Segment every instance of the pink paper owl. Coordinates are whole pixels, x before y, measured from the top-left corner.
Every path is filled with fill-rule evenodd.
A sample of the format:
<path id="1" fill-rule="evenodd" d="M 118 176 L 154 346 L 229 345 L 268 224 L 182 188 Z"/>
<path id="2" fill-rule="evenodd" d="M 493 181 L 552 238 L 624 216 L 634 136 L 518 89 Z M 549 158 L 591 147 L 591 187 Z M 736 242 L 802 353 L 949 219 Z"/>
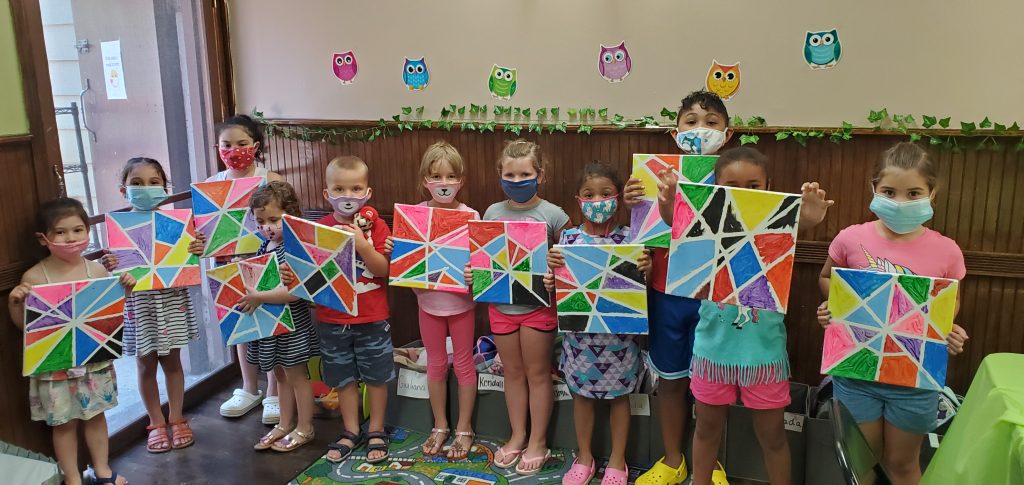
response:
<path id="1" fill-rule="evenodd" d="M 352 51 L 342 53 L 334 53 L 332 64 L 335 76 L 339 79 L 342 84 L 351 84 L 356 76 L 358 71 L 356 60 Z"/>
<path id="2" fill-rule="evenodd" d="M 611 47 L 600 45 L 599 62 L 599 72 L 608 82 L 620 82 L 628 76 L 631 70 L 631 59 L 623 40 L 619 45 Z"/>

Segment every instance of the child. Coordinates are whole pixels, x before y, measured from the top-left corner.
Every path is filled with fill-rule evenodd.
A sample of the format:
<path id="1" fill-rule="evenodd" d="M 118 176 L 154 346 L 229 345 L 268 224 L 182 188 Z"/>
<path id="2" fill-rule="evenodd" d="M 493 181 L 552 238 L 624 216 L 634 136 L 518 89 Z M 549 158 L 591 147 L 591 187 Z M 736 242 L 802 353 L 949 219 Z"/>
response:
<path id="1" fill-rule="evenodd" d="M 535 475 L 551 455 L 546 443 L 546 434 L 553 403 L 553 386 L 551 374 L 551 359 L 557 320 L 555 308 L 524 305 L 491 304 L 489 308 L 490 325 L 504 370 L 505 394 L 512 434 L 508 441 L 497 450 L 494 457 L 494 465 L 504 469 L 516 466 L 515 471 L 521 475 Z M 561 231 L 570 227 L 568 217 L 562 209 L 537 195 L 538 186 L 544 182 L 545 164 L 539 144 L 521 139 L 506 143 L 497 164 L 502 188 L 508 199 L 491 205 L 484 214 L 484 220 L 539 221 L 546 224 L 549 243 L 559 240 Z M 465 275 L 467 285 L 472 287 L 472 273 L 467 263 Z M 527 435 L 527 419 L 532 427 Z"/>
<path id="2" fill-rule="evenodd" d="M 736 402 L 738 393 L 745 407 L 753 410 L 755 433 L 762 448 L 770 482 L 774 485 L 788 485 L 790 481 L 790 455 L 784 428 L 784 409 L 790 403 L 789 384 L 789 371 L 784 314 L 772 311 L 743 308 L 733 305 L 701 301 L 698 324 L 695 329 L 690 388 L 696 400 L 696 425 L 693 446 L 693 485 L 727 484 L 725 473 L 716 460 L 729 406 Z M 717 185 L 769 191 L 766 157 L 754 148 L 738 147 L 724 151 L 714 167 Z M 832 201 L 826 200 L 824 191 L 818 189 L 817 183 L 805 183 L 803 187 L 799 227 L 808 228 L 818 224 L 824 217 Z M 676 200 L 676 176 L 668 171 L 660 175 L 659 200 L 662 209 Z"/>
<path id="3" fill-rule="evenodd" d="M 258 441 L 254 448 L 258 450 L 272 449 L 279 452 L 289 452 L 313 440 L 313 395 L 306 365 L 311 357 L 319 353 L 319 341 L 311 319 L 309 305 L 288 293 L 283 285 L 271 290 L 255 291 L 250 288 L 239 304 L 242 310 L 250 312 L 262 303 L 289 304 L 294 328 L 293 332 L 268 337 L 249 343 L 246 357 L 249 364 L 258 367 L 260 371 L 276 375 L 281 399 L 280 423 Z M 285 264 L 282 222 L 285 213 L 301 218 L 301 211 L 297 197 L 292 187 L 284 181 L 273 181 L 255 191 L 249 202 L 261 233 L 266 240 L 256 255 L 273 252 L 279 264 Z M 297 413 L 297 423 L 292 424 Z"/>
<path id="4" fill-rule="evenodd" d="M 219 158 L 227 168 L 210 177 L 205 181 L 218 181 L 257 176 L 264 177 L 266 181 L 279 181 L 284 179 L 280 175 L 254 163 L 258 160 L 263 161 L 264 137 L 258 124 L 249 116 L 242 114 L 229 118 L 217 127 Z M 220 408 L 220 415 L 227 417 L 242 417 L 262 402 L 263 406 L 262 423 L 267 424 L 278 424 L 280 417 L 280 410 L 275 373 L 269 371 L 266 398 L 258 388 L 257 377 L 257 367 L 246 360 L 246 345 L 235 345 L 242 376 L 242 388 L 234 390 L 232 397 L 223 403 Z M 205 235 L 197 233 L 196 245 L 197 253 L 190 246 L 190 251 L 201 256 L 205 243 Z"/>
<path id="5" fill-rule="evenodd" d="M 343 461 L 366 440 L 368 449 L 367 463 L 379 463 L 388 459 L 389 439 L 383 427 L 387 401 L 387 383 L 395 378 L 386 287 L 389 262 L 384 253 L 386 240 L 391 233 L 383 220 L 377 219 L 369 229 L 371 244 L 362 229 L 354 224 L 353 216 L 365 206 L 372 194 L 368 181 L 368 165 L 356 156 L 342 156 L 334 159 L 327 165 L 324 198 L 329 201 L 335 211 L 319 219 L 318 223 L 342 228 L 354 234 L 356 252 L 358 315 L 350 315 L 321 306 L 316 307 L 324 380 L 327 385 L 338 389 L 340 405 L 344 426 L 341 439 L 329 445 L 327 459 L 335 463 Z M 361 433 L 359 417 L 359 393 L 356 380 L 365 382 L 369 405 L 369 427 L 366 436 Z"/>
<path id="6" fill-rule="evenodd" d="M 448 356 L 446 348 L 446 337 L 451 336 L 454 368 L 459 384 L 459 416 L 454 440 L 447 453 L 448 460 L 461 460 L 466 458 L 474 440 L 471 421 L 477 389 L 477 377 L 473 360 L 475 303 L 469 294 L 460 295 L 448 292 L 414 289 L 418 299 L 420 332 L 427 354 L 428 389 L 435 426 L 421 448 L 424 455 L 436 455 L 441 451 L 449 433 L 446 412 Z M 465 182 L 465 167 L 462 157 L 452 145 L 439 140 L 428 148 L 421 161 L 419 175 L 423 187 L 432 199 L 419 204 L 429 206 L 473 212 L 473 219 L 480 219 L 477 212 L 454 198 Z M 384 253 L 390 254 L 393 242 L 389 236 Z"/>
<path id="7" fill-rule="evenodd" d="M 884 152 L 875 169 L 871 182 L 874 193 L 869 208 L 879 219 L 848 227 L 839 233 L 830 245 L 829 256 L 820 274 L 820 287 L 827 300 L 832 267 L 863 269 L 889 273 L 910 274 L 961 280 L 966 274 L 963 255 L 957 243 L 935 231 L 921 226 L 933 216 L 931 202 L 937 191 L 936 168 L 926 151 L 913 143 L 898 143 Z M 834 396 L 848 407 L 875 453 L 879 456 L 894 485 L 915 484 L 921 479 L 919 456 L 923 435 L 934 429 L 939 392 L 838 377 L 833 377 Z M 962 353 L 968 336 L 961 326 L 955 324 L 946 338 L 950 355 Z M 818 310 L 819 323 L 826 327 L 831 320 L 826 301 Z"/>
<path id="8" fill-rule="evenodd" d="M 132 292 L 126 299 L 124 330 L 124 356 L 137 356 L 139 391 L 149 417 L 147 452 L 158 453 L 188 447 L 194 443 L 192 430 L 182 413 L 184 390 L 184 373 L 181 365 L 180 350 L 199 337 L 199 331 L 194 308 L 187 288 L 180 287 L 156 290 Z M 168 196 L 167 190 L 168 182 L 161 164 L 154 159 L 137 157 L 128 160 L 121 174 L 121 191 L 135 211 L 154 211 Z M 169 413 L 166 419 L 163 415 L 156 376 L 158 364 L 164 371 Z M 109 271 L 117 266 L 116 258 L 106 254 L 102 261 Z M 168 438 L 168 426 L 172 434 Z"/>
<path id="9" fill-rule="evenodd" d="M 564 485 L 588 485 L 595 474 L 596 463 L 591 447 L 595 401 L 600 400 L 610 401 L 610 417 L 612 434 L 612 450 L 601 484 L 626 484 L 628 480 L 628 468 L 624 460 L 631 415 L 628 395 L 635 390 L 640 374 L 640 350 L 634 335 L 568 333 L 563 336 L 563 350 L 560 368 L 573 395 L 575 426 L 579 451 L 574 462 L 562 481 Z M 577 199 L 585 221 L 580 227 L 564 230 L 561 235 L 560 244 L 620 244 L 630 239 L 629 226 L 619 226 L 613 222 L 623 185 L 614 167 L 604 162 L 595 161 L 585 166 L 579 182 Z M 551 269 L 565 266 L 564 258 L 558 249 L 553 248 L 549 251 L 548 262 Z M 645 254 L 637 268 L 644 273 L 649 269 L 650 260 Z M 544 281 L 549 292 L 554 291 L 554 277 L 550 272 Z"/>
<path id="10" fill-rule="evenodd" d="M 86 472 L 86 478 L 97 484 L 125 485 L 128 481 L 111 469 L 108 460 L 108 430 L 104 412 L 117 405 L 117 391 L 115 371 L 111 360 L 63 370 L 40 373 L 29 377 L 29 393 L 32 419 L 46 422 L 52 429 L 53 444 L 58 463 L 67 485 L 82 484 L 82 476 L 78 466 L 78 430 L 80 421 L 92 461 L 92 468 Z M 8 305 L 11 318 L 18 327 L 24 329 L 25 300 L 34 285 L 76 281 L 108 276 L 102 265 L 85 260 L 81 255 L 89 243 L 88 216 L 79 201 L 67 198 L 60 198 L 42 204 L 39 209 L 37 237 L 41 245 L 49 250 L 49 256 L 33 266 L 24 274 L 19 285 L 10 291 Z M 120 282 L 128 293 L 137 281 L 129 274 L 122 273 Z"/>

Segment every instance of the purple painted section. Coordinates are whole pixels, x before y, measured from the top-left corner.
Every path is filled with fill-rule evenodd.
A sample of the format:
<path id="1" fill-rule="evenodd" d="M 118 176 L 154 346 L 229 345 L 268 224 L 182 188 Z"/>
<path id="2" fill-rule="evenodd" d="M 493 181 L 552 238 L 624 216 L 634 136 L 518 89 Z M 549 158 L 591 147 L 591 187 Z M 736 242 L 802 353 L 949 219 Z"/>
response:
<path id="1" fill-rule="evenodd" d="M 257 225 L 254 216 L 250 210 L 243 219 L 243 227 L 247 230 L 253 233 L 257 233 L 258 231 Z"/>
<path id="2" fill-rule="evenodd" d="M 343 275 L 347 278 L 353 278 L 352 267 L 353 262 L 347 257 L 350 253 L 351 247 L 354 244 L 351 238 L 343 247 L 341 252 L 339 252 L 335 259 L 341 269 Z"/>
<path id="3" fill-rule="evenodd" d="M 49 315 L 47 316 L 42 316 L 26 327 L 26 330 L 35 330 L 48 327 L 67 324 L 69 319 Z"/>
<path id="4" fill-rule="evenodd" d="M 922 355 L 921 356 L 922 341 L 918 339 L 897 335 L 893 337 L 901 343 L 908 352 L 916 361 L 920 362 Z"/>
<path id="5" fill-rule="evenodd" d="M 210 293 L 213 298 L 216 298 L 220 289 L 222 284 L 216 280 L 212 278 L 206 278 L 210 289 Z"/>
<path id="6" fill-rule="evenodd" d="M 851 325 L 849 327 L 854 335 L 858 342 L 865 342 L 869 340 L 877 334 L 877 332 Z"/>
<path id="7" fill-rule="evenodd" d="M 137 246 L 140 251 L 145 255 L 151 255 L 153 250 L 152 247 L 153 241 L 152 228 L 152 224 L 146 224 L 135 228 L 129 229 L 125 231 L 129 237 Z"/>
<path id="8" fill-rule="evenodd" d="M 73 317 L 73 298 L 68 298 L 56 308 L 59 312 L 66 316 L 69 319 Z"/>
<path id="9" fill-rule="evenodd" d="M 52 306 L 36 296 L 36 295 L 30 293 L 25 300 L 25 307 L 34 310 L 40 313 L 45 313 L 51 311 Z"/>
<path id="10" fill-rule="evenodd" d="M 637 285 L 635 282 L 615 275 L 608 275 L 603 282 L 603 288 L 608 289 L 636 289 Z"/>
<path id="11" fill-rule="evenodd" d="M 148 260 L 138 251 L 134 249 L 113 249 L 109 251 L 118 259 L 118 264 L 117 269 L 121 270 L 133 268 L 140 266 L 148 266 L 149 264 Z"/>
<path id="12" fill-rule="evenodd" d="M 762 308 L 767 310 L 776 311 L 777 307 L 772 297 L 766 277 L 762 275 L 741 290 L 738 295 L 740 305 L 753 308 Z"/>

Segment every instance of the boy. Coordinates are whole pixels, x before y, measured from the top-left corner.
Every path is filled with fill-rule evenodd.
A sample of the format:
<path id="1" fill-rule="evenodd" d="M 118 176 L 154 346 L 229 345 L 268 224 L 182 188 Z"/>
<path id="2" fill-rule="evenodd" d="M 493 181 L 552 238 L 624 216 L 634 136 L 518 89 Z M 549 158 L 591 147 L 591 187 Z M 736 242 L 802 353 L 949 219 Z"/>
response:
<path id="1" fill-rule="evenodd" d="M 661 412 L 660 424 L 665 454 L 651 469 L 638 478 L 636 485 L 670 485 L 682 483 L 688 474 L 682 450 L 686 413 L 690 406 L 687 400 L 693 344 L 694 330 L 699 320 L 700 300 L 666 294 L 666 281 L 668 249 L 656 248 L 652 251 L 651 290 L 649 294 L 649 312 L 650 323 L 648 365 L 658 377 L 658 396 Z M 705 91 L 695 91 L 683 98 L 677 114 L 677 127 L 671 133 L 682 153 L 713 155 L 731 138 L 733 131 L 729 126 L 729 116 L 723 101 L 715 94 Z M 627 183 L 624 193 L 624 204 L 630 209 L 645 193 L 639 179 L 631 178 Z M 671 209 L 667 215 L 662 211 L 664 221 L 671 225 Z"/>
<path id="2" fill-rule="evenodd" d="M 383 220 L 377 219 L 368 230 L 369 238 L 364 235 L 364 230 L 354 223 L 354 218 L 366 204 L 372 193 L 368 183 L 368 165 L 356 156 L 342 156 L 334 159 L 327 165 L 324 197 L 335 210 L 316 222 L 342 228 L 355 235 L 357 281 L 356 286 L 358 315 L 349 315 L 320 305 L 316 309 L 325 383 L 338 389 L 340 407 L 345 429 L 340 440 L 330 445 L 327 460 L 340 463 L 365 439 L 360 431 L 358 379 L 365 383 L 369 400 L 369 427 L 366 435 L 368 463 L 380 463 L 388 458 L 388 440 L 384 427 L 387 396 L 387 383 L 395 378 L 386 289 L 389 261 L 383 254 L 386 240 L 391 233 Z"/>

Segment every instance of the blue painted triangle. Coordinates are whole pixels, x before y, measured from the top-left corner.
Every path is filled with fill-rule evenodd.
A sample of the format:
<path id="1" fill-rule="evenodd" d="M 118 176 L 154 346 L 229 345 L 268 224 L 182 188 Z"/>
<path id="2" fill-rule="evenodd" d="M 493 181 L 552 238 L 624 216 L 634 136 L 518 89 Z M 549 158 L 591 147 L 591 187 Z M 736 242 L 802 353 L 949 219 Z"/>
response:
<path id="1" fill-rule="evenodd" d="M 155 269 L 156 273 L 163 282 L 165 286 L 170 286 L 174 280 L 174 279 L 179 273 L 181 269 L 180 267 L 156 267 Z"/>
<path id="2" fill-rule="evenodd" d="M 891 280 L 892 275 L 885 273 L 880 273 L 860 270 L 852 271 L 844 271 L 840 269 L 836 273 L 862 298 L 866 298 L 877 289 Z"/>
<path id="3" fill-rule="evenodd" d="M 150 223 L 152 220 L 153 212 L 149 211 L 134 211 L 132 212 L 114 212 L 108 213 L 106 217 L 111 218 L 119 224 L 122 228 L 127 229 L 141 225 Z"/>
<path id="4" fill-rule="evenodd" d="M 602 321 L 600 317 L 591 316 L 589 320 L 586 328 L 588 333 L 607 333 L 611 332 L 607 325 Z"/>
<path id="5" fill-rule="evenodd" d="M 422 243 L 406 241 L 407 240 L 394 239 L 394 248 L 391 255 L 391 260 L 394 261 L 411 252 L 423 247 Z"/>
<path id="6" fill-rule="evenodd" d="M 119 284 L 117 279 L 111 279 L 109 280 L 94 280 L 84 288 L 82 288 L 74 298 L 74 306 L 73 310 L 75 315 L 84 315 L 90 313 L 91 308 L 104 308 L 118 298 L 125 295 Z"/>
<path id="7" fill-rule="evenodd" d="M 484 246 L 486 252 L 491 255 L 496 255 L 500 250 L 506 246 L 506 241 L 505 237 L 498 237 L 493 240 L 489 243 Z"/>
<path id="8" fill-rule="evenodd" d="M 234 343 L 233 334 L 236 327 L 241 316 L 238 312 L 229 312 L 220 323 L 220 329 L 225 345 L 230 345 Z"/>
<path id="9" fill-rule="evenodd" d="M 843 319 L 844 320 L 868 326 L 881 327 L 880 323 L 862 306 L 860 306 L 852 313 Z"/>
<path id="10" fill-rule="evenodd" d="M 175 244 L 182 237 L 184 229 L 184 224 L 177 220 L 169 217 L 157 211 L 154 216 L 155 235 L 155 239 L 166 244 L 171 245 Z"/>
<path id="11" fill-rule="evenodd" d="M 602 316 L 609 333 L 623 334 L 648 334 L 648 321 L 646 316 L 630 317 L 632 316 Z"/>
<path id="12" fill-rule="evenodd" d="M 325 285 L 313 298 L 314 302 L 345 313 L 349 313 L 349 309 L 347 309 L 336 293 L 332 291 L 329 285 Z"/>
<path id="13" fill-rule="evenodd" d="M 257 330 L 260 337 L 267 337 L 273 335 L 273 331 L 277 325 L 278 321 L 275 315 L 281 313 L 283 305 L 277 304 L 264 304 L 257 308 L 253 315 L 254 315 L 257 325 Z"/>
<path id="14" fill-rule="evenodd" d="M 885 334 L 878 334 L 874 339 L 868 342 L 868 347 L 869 347 L 879 353 L 883 352 L 882 351 L 882 346 L 885 338 Z"/>
<path id="15" fill-rule="evenodd" d="M 492 286 L 488 288 L 483 292 L 477 296 L 476 301 L 483 302 L 487 302 L 505 304 L 511 304 L 510 277 L 507 273 L 502 273 L 499 278 L 492 282 Z"/>
<path id="16" fill-rule="evenodd" d="M 867 301 L 867 305 L 881 321 L 887 321 L 887 311 L 890 300 L 892 289 L 891 285 L 878 292 L 878 294 Z"/>
<path id="17" fill-rule="evenodd" d="M 595 278 L 601 274 L 603 270 L 577 258 L 575 254 L 571 253 L 566 253 L 565 263 L 569 271 L 576 277 L 577 281 L 580 286 L 586 286 Z"/>
<path id="18" fill-rule="evenodd" d="M 99 347 L 99 343 L 81 329 L 75 329 L 75 348 L 74 361 L 75 366 L 84 364 L 87 360 L 95 351 Z"/>
<path id="19" fill-rule="evenodd" d="M 600 313 L 617 313 L 638 314 L 639 312 L 635 309 L 627 307 L 607 299 L 601 296 L 599 296 L 596 303 L 596 310 Z"/>
<path id="20" fill-rule="evenodd" d="M 445 259 L 450 262 L 452 266 L 457 267 L 458 271 L 461 273 L 465 265 L 469 262 L 470 256 L 468 249 L 453 248 L 447 247 L 443 247 L 441 248 L 437 248 L 437 252 Z"/>
<path id="21" fill-rule="evenodd" d="M 205 215 L 218 212 L 219 208 L 204 195 L 193 187 L 192 190 L 192 208 L 195 215 Z"/>
<path id="22" fill-rule="evenodd" d="M 284 247 L 286 253 L 295 257 L 310 261 L 310 260 L 298 237 L 288 224 L 283 224 L 283 235 L 282 244 Z"/>

